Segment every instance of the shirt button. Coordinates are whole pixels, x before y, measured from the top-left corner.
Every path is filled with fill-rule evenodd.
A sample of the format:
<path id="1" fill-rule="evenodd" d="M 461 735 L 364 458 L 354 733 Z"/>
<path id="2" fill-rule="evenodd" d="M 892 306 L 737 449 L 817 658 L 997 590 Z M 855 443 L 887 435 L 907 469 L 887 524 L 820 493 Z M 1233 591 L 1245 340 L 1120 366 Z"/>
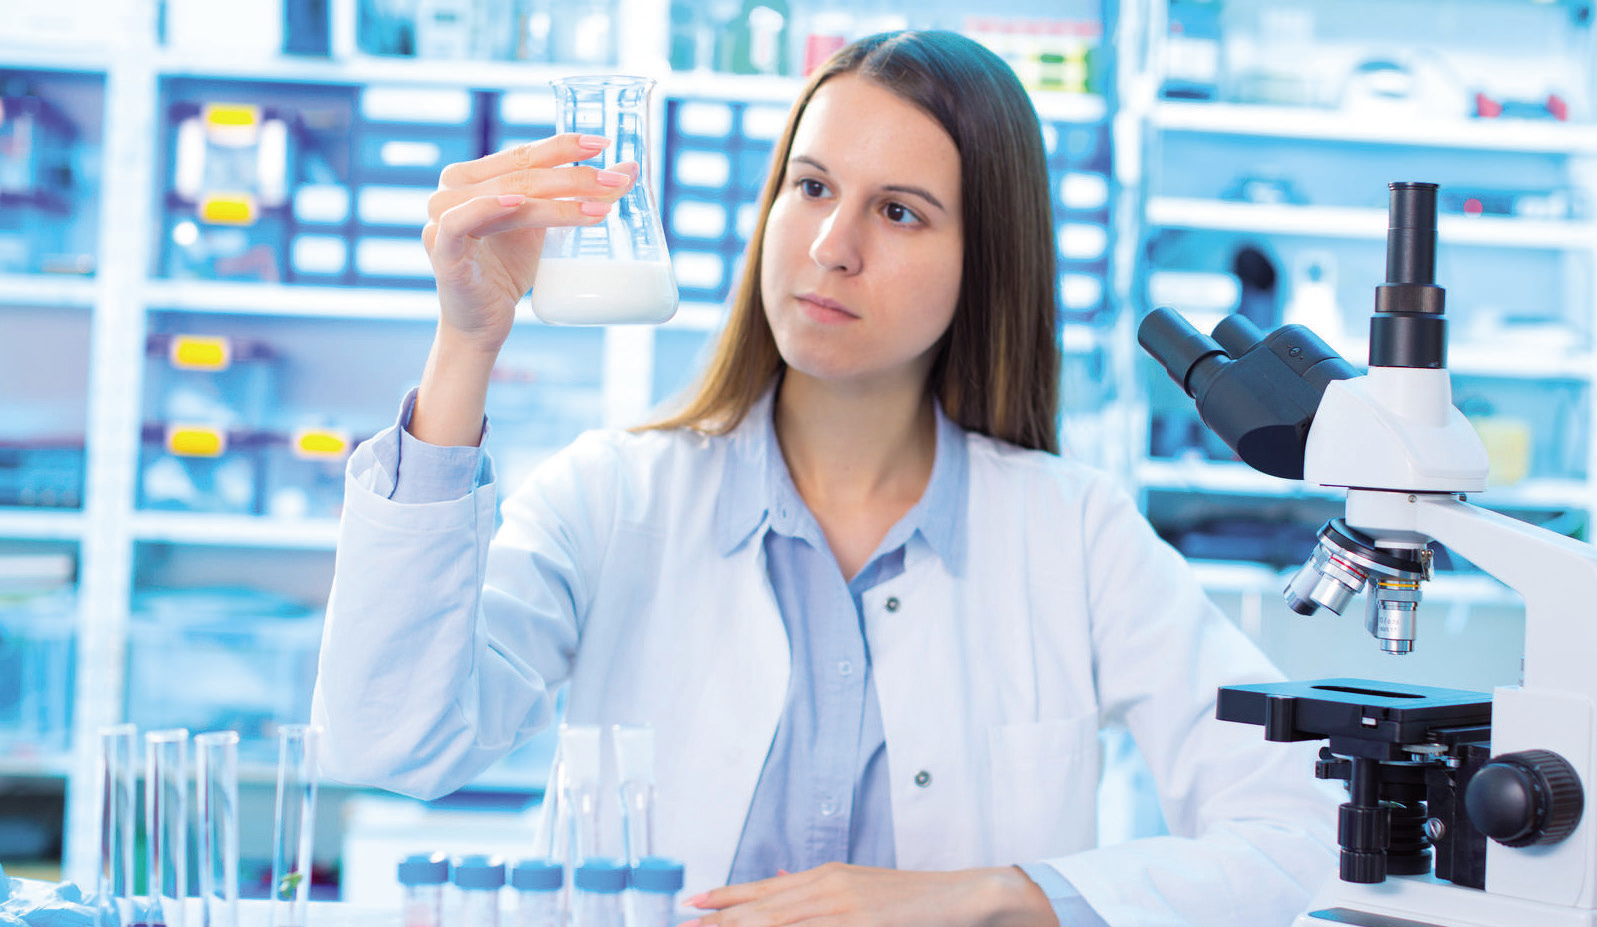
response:
<path id="1" fill-rule="evenodd" d="M 931 780 L 931 775 L 927 770 L 922 770 L 915 775 L 913 780 L 916 786 L 924 788 L 928 786 Z"/>
<path id="2" fill-rule="evenodd" d="M 845 660 L 840 662 L 837 666 L 838 671 L 840 675 L 845 676 L 851 675 L 853 667 L 850 661 Z"/>
<path id="3" fill-rule="evenodd" d="M 820 808 L 821 814 L 828 817 L 834 815 L 838 809 L 837 802 L 830 800 L 826 800 L 821 803 Z"/>
<path id="4" fill-rule="evenodd" d="M 888 612 L 897 612 L 900 606 L 900 600 L 896 597 L 889 597 L 884 601 L 884 606 Z"/>

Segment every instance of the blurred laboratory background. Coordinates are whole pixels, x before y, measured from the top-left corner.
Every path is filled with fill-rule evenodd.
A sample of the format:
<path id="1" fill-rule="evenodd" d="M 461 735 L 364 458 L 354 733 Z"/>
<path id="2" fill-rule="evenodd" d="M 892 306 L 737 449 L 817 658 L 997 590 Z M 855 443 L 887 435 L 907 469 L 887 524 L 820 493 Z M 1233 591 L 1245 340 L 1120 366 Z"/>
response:
<path id="1" fill-rule="evenodd" d="M 1338 496 L 1248 471 L 1202 425 L 1180 390 L 1135 347 L 1134 326 L 1153 306 L 1172 306 L 1206 331 L 1224 313 L 1241 312 L 1263 327 L 1305 322 L 1359 365 L 1375 286 L 1383 280 L 1387 183 L 1441 183 L 1438 280 L 1448 291 L 1455 401 L 1484 437 L 1493 470 L 1481 503 L 1586 540 L 1594 507 L 1592 382 L 1597 128 L 1593 126 L 1593 0 L 180 0 L 0 0 L 0 863 L 10 872 L 94 883 L 96 731 L 111 723 L 241 732 L 243 875 L 266 880 L 276 725 L 306 721 L 341 500 L 343 462 L 354 444 L 390 423 L 424 361 L 436 311 L 419 232 L 439 169 L 552 131 L 551 78 L 614 71 L 652 76 L 653 183 L 684 303 L 663 327 L 550 328 L 528 314 L 499 362 L 490 399 L 496 461 L 509 482 L 586 428 L 633 423 L 685 385 L 723 316 L 772 146 L 806 71 L 850 38 L 903 26 L 960 30 L 1007 58 L 1033 94 L 1050 155 L 1060 272 L 1065 447 L 1125 482 L 1162 535 L 1194 561 L 1217 602 L 1293 676 L 1344 675 L 1483 689 L 1518 678 L 1523 611 L 1517 595 L 1441 551 L 1413 656 L 1382 656 L 1355 616 L 1296 618 L 1280 600 L 1284 574 L 1302 561 Z M 381 901 L 394 891 L 394 860 L 419 848 L 508 853 L 527 839 L 553 745 L 542 737 L 457 794 L 430 804 L 324 783 L 313 882 L 320 897 Z M 1101 793 L 1105 842 L 1161 828 L 1123 738 Z"/>

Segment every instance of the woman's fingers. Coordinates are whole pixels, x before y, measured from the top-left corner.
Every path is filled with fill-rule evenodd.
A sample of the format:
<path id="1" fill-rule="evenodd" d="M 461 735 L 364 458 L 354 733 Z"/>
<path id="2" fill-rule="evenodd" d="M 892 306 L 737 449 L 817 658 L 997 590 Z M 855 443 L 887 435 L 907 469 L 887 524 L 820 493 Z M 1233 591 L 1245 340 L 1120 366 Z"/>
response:
<path id="1" fill-rule="evenodd" d="M 582 199 L 613 201 L 629 190 L 637 175 L 637 164 L 628 161 L 611 169 L 601 170 L 586 166 L 516 170 L 467 187 L 441 187 L 429 197 L 428 206 L 429 218 L 436 219 L 444 213 L 466 201 L 490 195 L 520 195 L 539 200 Z"/>
<path id="2" fill-rule="evenodd" d="M 427 223 L 423 231 L 423 242 L 437 266 L 449 264 L 465 258 L 472 242 L 500 232 L 524 228 L 589 225 L 597 223 L 609 210 L 611 204 L 572 200 L 539 200 L 516 194 L 502 194 L 473 198 L 457 205 Z"/>
<path id="3" fill-rule="evenodd" d="M 548 168 L 590 158 L 610 144 L 609 139 L 600 136 L 565 133 L 490 154 L 476 160 L 448 165 L 440 175 L 440 187 L 459 187 L 477 184 L 507 173 L 538 168 Z"/>

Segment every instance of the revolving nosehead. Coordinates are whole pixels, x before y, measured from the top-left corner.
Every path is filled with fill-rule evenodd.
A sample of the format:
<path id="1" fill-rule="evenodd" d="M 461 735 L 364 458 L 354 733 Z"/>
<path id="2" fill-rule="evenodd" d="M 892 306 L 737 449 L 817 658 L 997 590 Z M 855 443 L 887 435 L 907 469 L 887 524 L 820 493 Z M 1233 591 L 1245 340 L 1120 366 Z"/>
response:
<path id="1" fill-rule="evenodd" d="M 1384 653 L 1405 654 L 1412 650 L 1415 633 L 1415 617 L 1420 598 L 1420 582 L 1430 576 L 1429 549 L 1397 550 L 1377 547 L 1373 539 L 1347 526 L 1342 519 L 1332 519 L 1322 527 L 1317 544 L 1308 561 L 1295 573 L 1283 592 L 1288 605 L 1299 614 L 1309 616 L 1322 606 L 1340 615 L 1352 597 L 1370 586 L 1366 627 L 1380 642 Z"/>
<path id="2" fill-rule="evenodd" d="M 1309 559 L 1290 580 L 1284 592 L 1287 603 L 1294 612 L 1306 616 L 1313 615 L 1321 606 L 1340 616 L 1352 597 L 1362 591 L 1369 575 L 1354 562 L 1335 556 L 1338 549 L 1323 533 Z"/>

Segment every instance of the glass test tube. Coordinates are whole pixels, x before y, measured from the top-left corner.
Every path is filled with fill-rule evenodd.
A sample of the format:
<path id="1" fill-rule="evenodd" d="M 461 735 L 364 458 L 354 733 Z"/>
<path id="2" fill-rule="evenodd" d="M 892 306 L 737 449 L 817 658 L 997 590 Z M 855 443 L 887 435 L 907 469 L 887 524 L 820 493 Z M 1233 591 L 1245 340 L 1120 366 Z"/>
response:
<path id="1" fill-rule="evenodd" d="M 100 862 L 97 891 L 97 927 L 130 927 L 136 922 L 133 883 L 136 830 L 137 730 L 133 723 L 100 728 L 98 770 L 100 782 Z"/>
<path id="2" fill-rule="evenodd" d="M 581 725 L 563 724 L 559 731 L 559 752 L 561 772 L 561 809 L 571 822 L 570 860 L 575 864 L 600 855 L 599 836 L 599 793 L 602 729 L 595 725 Z"/>
<path id="3" fill-rule="evenodd" d="M 184 907 L 188 891 L 187 865 L 188 795 L 188 755 L 189 731 L 180 728 L 146 732 L 146 779 L 145 784 L 148 888 L 149 902 L 144 917 L 146 923 L 180 927 L 184 925 Z"/>
<path id="4" fill-rule="evenodd" d="M 272 872 L 271 927 L 305 927 L 310 884 L 318 770 L 316 757 L 319 729 L 305 724 L 286 724 L 278 727 L 279 742 Z"/>
<path id="5" fill-rule="evenodd" d="M 195 737 L 195 748 L 200 878 L 203 927 L 236 927 L 238 920 L 238 793 L 237 760 L 239 736 L 234 730 L 201 733 Z"/>
<path id="6" fill-rule="evenodd" d="M 618 774 L 624 854 L 628 863 L 633 864 L 654 854 L 652 827 L 652 817 L 654 801 L 654 732 L 652 726 L 644 724 L 615 724 L 611 730 Z"/>

